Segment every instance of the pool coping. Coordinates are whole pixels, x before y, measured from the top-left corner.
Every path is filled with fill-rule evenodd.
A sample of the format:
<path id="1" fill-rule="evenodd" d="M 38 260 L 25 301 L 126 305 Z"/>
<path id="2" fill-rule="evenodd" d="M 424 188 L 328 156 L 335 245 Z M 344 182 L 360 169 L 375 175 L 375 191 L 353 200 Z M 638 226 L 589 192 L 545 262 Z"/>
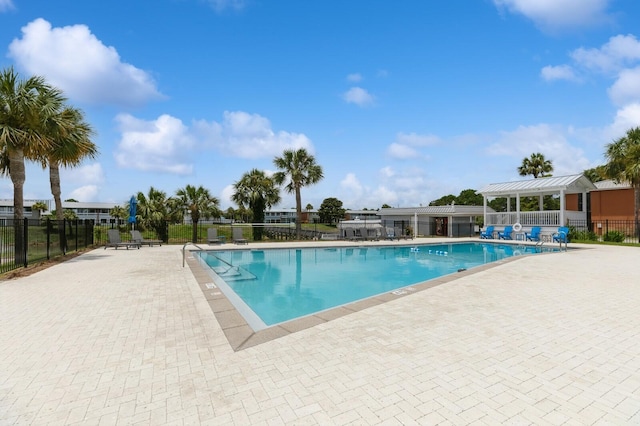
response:
<path id="1" fill-rule="evenodd" d="M 448 283 L 462 277 L 475 274 L 529 256 L 514 256 L 418 283 L 409 285 L 392 291 L 383 293 L 340 306 L 274 325 L 262 330 L 254 331 L 223 292 L 217 287 L 210 274 L 194 256 L 192 252 L 216 250 L 253 250 L 257 247 L 237 246 L 227 247 L 209 247 L 199 250 L 189 250 L 190 256 L 186 257 L 186 262 L 227 339 L 230 346 L 236 352 L 268 342 L 363 310 L 395 300 Z M 422 242 L 410 241 L 404 244 L 393 244 L 403 246 L 431 244 L 442 244 L 442 242 Z M 298 245 L 296 248 L 311 248 L 322 247 L 326 244 L 317 244 Z M 479 241 L 475 239 L 455 241 L 450 243 L 463 243 L 470 242 L 493 243 L 490 241 Z M 354 244 L 352 245 L 340 245 L 340 247 L 369 247 L 369 244 Z M 261 247 L 260 249 L 274 249 L 278 247 Z M 523 245 L 520 240 L 517 245 Z M 548 253 L 540 253 L 536 255 L 543 255 Z M 507 242 L 508 245 L 516 242 Z"/>

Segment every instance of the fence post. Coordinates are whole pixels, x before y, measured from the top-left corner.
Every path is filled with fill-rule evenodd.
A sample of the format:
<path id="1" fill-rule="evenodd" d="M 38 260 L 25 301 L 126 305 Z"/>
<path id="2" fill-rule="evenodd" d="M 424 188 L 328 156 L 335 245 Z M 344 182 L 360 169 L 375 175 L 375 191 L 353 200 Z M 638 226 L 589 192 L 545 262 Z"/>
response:
<path id="1" fill-rule="evenodd" d="M 24 267 L 28 267 L 28 261 L 27 257 L 28 251 L 28 219 L 24 217 L 23 222 L 23 240 L 24 242 L 23 247 L 24 253 L 23 251 Z"/>
<path id="2" fill-rule="evenodd" d="M 62 219 L 62 232 L 60 233 L 61 243 L 61 250 L 63 255 L 67 254 L 66 253 L 66 219 Z"/>
<path id="3" fill-rule="evenodd" d="M 46 233 L 46 244 L 47 248 L 46 250 L 47 256 L 47 260 L 51 259 L 50 258 L 50 242 L 51 244 L 50 237 L 50 229 L 51 231 L 50 224 L 50 218 L 47 217 L 46 222 L 46 229 L 45 227 Z"/>

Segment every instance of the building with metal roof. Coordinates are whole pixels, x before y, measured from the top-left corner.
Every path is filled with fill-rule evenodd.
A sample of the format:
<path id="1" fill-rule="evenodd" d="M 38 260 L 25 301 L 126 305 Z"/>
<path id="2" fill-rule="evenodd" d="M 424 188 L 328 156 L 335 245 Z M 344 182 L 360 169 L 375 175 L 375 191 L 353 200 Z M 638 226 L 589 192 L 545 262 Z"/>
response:
<path id="1" fill-rule="evenodd" d="M 566 225 L 568 220 L 587 220 L 587 196 L 589 192 L 598 189 L 583 173 L 565 176 L 551 177 L 491 184 L 478 191 L 483 195 L 485 211 L 484 216 L 484 225 L 515 225 L 519 228 L 524 227 L 539 226 L 551 229 Z M 487 210 L 487 199 L 507 198 L 507 212 L 492 213 Z M 539 197 L 539 211 L 532 211 L 523 212 L 520 208 L 520 201 L 522 197 Z M 560 210 L 544 210 L 542 199 L 545 195 L 558 196 L 560 203 Z M 567 206 L 567 195 L 576 194 L 573 198 L 577 201 Z M 515 207 L 510 203 L 515 198 Z"/>

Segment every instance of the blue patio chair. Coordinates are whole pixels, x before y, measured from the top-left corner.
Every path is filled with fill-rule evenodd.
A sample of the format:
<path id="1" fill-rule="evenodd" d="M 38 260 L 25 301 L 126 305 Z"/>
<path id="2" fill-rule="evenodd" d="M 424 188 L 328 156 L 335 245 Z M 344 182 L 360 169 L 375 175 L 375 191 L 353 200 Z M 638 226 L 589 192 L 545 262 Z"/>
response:
<path id="1" fill-rule="evenodd" d="M 486 226 L 488 227 L 484 230 L 486 231 L 481 231 L 480 236 L 481 239 L 493 239 L 494 226 Z"/>
<path id="2" fill-rule="evenodd" d="M 569 241 L 568 235 L 569 233 L 569 228 L 567 227 L 559 227 L 557 232 L 553 234 L 552 239 L 553 242 L 563 243 L 561 242 L 568 243 Z"/>
<path id="3" fill-rule="evenodd" d="M 510 225 L 505 227 L 504 231 L 500 232 L 499 230 L 498 235 L 498 239 L 510 240 L 512 239 L 511 235 L 513 231 L 513 227 Z"/>
<path id="4" fill-rule="evenodd" d="M 532 227 L 530 234 L 525 232 L 525 239 L 531 241 L 540 241 L 540 239 L 541 227 L 537 226 Z"/>

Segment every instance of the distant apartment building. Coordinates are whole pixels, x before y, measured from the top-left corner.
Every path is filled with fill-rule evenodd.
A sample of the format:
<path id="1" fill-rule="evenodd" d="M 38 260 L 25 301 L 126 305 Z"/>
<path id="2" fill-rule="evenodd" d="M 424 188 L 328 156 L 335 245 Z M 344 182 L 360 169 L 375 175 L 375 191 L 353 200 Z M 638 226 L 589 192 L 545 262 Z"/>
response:
<path id="1" fill-rule="evenodd" d="M 95 223 L 100 224 L 115 223 L 115 219 L 108 213 L 115 207 L 121 205 L 117 203 L 87 202 L 74 202 L 62 201 L 63 209 L 68 209 L 74 212 L 79 219 L 87 219 L 94 220 Z M 32 210 L 32 206 L 36 203 L 40 202 L 47 205 L 47 211 L 42 213 L 40 217 L 45 217 L 51 214 L 51 211 L 55 209 L 55 204 L 53 200 L 24 200 L 24 214 L 25 218 L 31 218 L 36 219 L 40 216 Z M 4 199 L 0 201 L 0 218 L 7 219 L 12 219 L 14 212 L 13 199 Z"/>

